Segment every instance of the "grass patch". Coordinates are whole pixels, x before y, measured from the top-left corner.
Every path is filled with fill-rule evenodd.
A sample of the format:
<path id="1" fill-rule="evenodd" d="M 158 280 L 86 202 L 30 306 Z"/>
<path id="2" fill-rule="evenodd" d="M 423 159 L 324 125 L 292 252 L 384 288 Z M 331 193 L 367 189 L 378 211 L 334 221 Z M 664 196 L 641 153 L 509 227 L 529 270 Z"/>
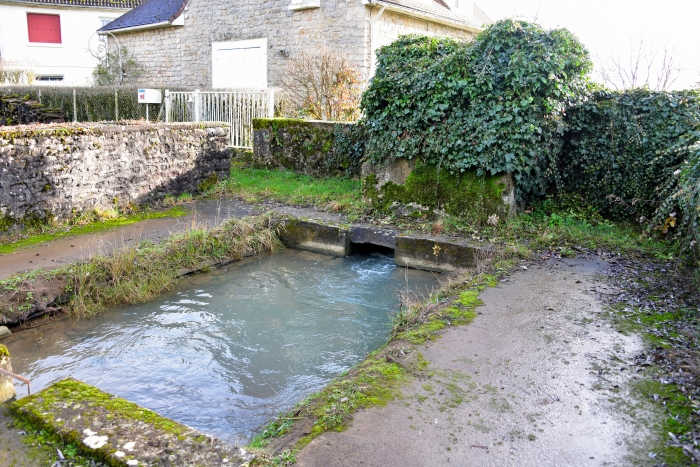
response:
<path id="1" fill-rule="evenodd" d="M 656 380 L 644 379 L 635 383 L 634 390 L 638 392 L 646 399 L 654 399 L 662 401 L 664 409 L 664 418 L 654 430 L 660 434 L 659 438 L 668 440 L 668 434 L 679 435 L 692 431 L 694 414 L 697 410 L 697 402 L 691 400 L 674 384 L 663 384 Z M 654 449 L 667 466 L 688 466 L 689 459 L 683 452 L 682 446 L 672 446 L 665 442 L 658 442 Z"/>
<path id="2" fill-rule="evenodd" d="M 360 409 L 385 404 L 401 395 L 399 388 L 408 375 L 404 367 L 396 363 L 390 363 L 378 355 L 374 355 L 353 369 L 350 377 L 338 379 L 307 400 L 300 412 L 306 411 L 316 419 L 310 434 L 300 439 L 297 444 L 297 448 L 301 448 L 325 431 L 344 431 L 353 413 Z"/>
<path id="3" fill-rule="evenodd" d="M 426 300 L 415 300 L 406 296 L 402 297 L 402 308 L 392 315 L 392 339 L 404 340 L 414 344 L 422 344 L 429 340 L 434 340 L 441 330 L 448 326 L 455 325 L 463 325 L 471 323 L 476 316 L 475 308 L 482 304 L 478 297 L 480 291 L 489 286 L 495 286 L 497 277 L 487 274 L 479 274 L 474 276 L 469 272 L 465 272 L 461 276 L 444 281 L 440 288 Z M 441 303 L 456 295 L 448 306 L 441 306 Z"/>
<path id="4" fill-rule="evenodd" d="M 364 209 L 361 193 L 361 181 L 344 178 L 319 178 L 287 171 L 281 171 L 247 168 L 233 167 L 229 178 L 220 182 L 205 193 L 205 195 L 228 196 L 233 196 L 246 202 L 275 201 L 295 205 L 311 205 L 338 212 L 358 213 Z"/>
<path id="5" fill-rule="evenodd" d="M 47 226 L 32 228 L 22 235 L 21 240 L 14 237 L 0 237 L 0 255 L 11 253 L 19 249 L 29 246 L 56 240 L 70 236 L 101 233 L 119 227 L 129 225 L 149 219 L 174 218 L 187 215 L 188 211 L 181 206 L 175 206 L 165 211 L 143 212 L 124 216 L 115 213 L 115 217 L 108 215 L 92 218 L 85 224 L 80 223 L 75 225 Z"/>

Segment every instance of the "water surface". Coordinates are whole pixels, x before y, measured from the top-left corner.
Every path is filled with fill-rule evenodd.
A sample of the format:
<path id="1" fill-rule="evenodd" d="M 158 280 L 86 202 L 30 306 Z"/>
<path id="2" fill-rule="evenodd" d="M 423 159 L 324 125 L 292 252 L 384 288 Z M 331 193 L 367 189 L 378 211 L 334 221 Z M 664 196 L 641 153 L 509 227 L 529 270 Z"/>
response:
<path id="1" fill-rule="evenodd" d="M 70 376 L 132 401 L 185 424 L 233 442 L 243 441 L 270 416 L 289 408 L 305 396 L 321 388 L 337 375 L 363 360 L 367 353 L 381 346 L 389 335 L 389 313 L 398 307 L 398 290 L 425 291 L 435 285 L 435 275 L 426 272 L 396 268 L 392 258 L 377 253 L 346 258 L 335 258 L 303 252 L 286 251 L 279 254 L 242 262 L 210 274 L 194 276 L 178 285 L 176 289 L 153 302 L 111 310 L 91 319 L 61 322 L 14 334 L 7 342 L 15 372 L 31 379 L 33 391 L 37 391 L 58 380 Z M 26 388 L 17 386 L 18 395 L 26 394 Z"/>

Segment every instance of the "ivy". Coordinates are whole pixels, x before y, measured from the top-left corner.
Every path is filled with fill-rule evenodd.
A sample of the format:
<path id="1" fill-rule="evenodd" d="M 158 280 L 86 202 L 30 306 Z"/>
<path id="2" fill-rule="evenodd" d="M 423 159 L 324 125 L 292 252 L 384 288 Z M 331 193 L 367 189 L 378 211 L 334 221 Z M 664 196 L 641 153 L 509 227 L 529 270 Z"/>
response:
<path id="1" fill-rule="evenodd" d="M 662 201 L 656 210 L 650 224 L 652 228 L 662 234 L 678 240 L 685 255 L 700 260 L 700 124 L 690 134 L 680 140 L 665 152 L 665 156 L 673 158 L 679 154 L 686 158 L 669 178 L 665 186 L 661 188 Z M 693 139 L 692 144 L 688 145 L 685 140 Z"/>
<path id="2" fill-rule="evenodd" d="M 586 76 L 591 67 L 587 51 L 571 33 L 564 29 L 547 30 L 526 21 L 504 20 L 489 27 L 470 43 L 411 35 L 406 36 L 379 50 L 377 71 L 362 99 L 364 123 L 368 133 L 366 152 L 368 159 L 375 163 L 398 158 L 419 159 L 457 174 L 475 168 L 480 175 L 511 172 L 516 180 L 518 198 L 522 199 L 543 193 L 553 173 L 548 169 L 560 153 L 564 129 L 562 109 L 579 98 L 585 90 Z"/>
<path id="3" fill-rule="evenodd" d="M 657 92 L 646 89 L 634 89 L 625 91 L 595 91 L 590 97 L 567 110 L 565 143 L 559 166 L 562 190 L 579 194 L 591 205 L 599 209 L 602 214 L 617 219 L 642 219 L 651 217 L 679 180 L 672 175 L 691 155 L 700 138 L 697 130 L 700 123 L 700 94 L 696 91 Z"/>

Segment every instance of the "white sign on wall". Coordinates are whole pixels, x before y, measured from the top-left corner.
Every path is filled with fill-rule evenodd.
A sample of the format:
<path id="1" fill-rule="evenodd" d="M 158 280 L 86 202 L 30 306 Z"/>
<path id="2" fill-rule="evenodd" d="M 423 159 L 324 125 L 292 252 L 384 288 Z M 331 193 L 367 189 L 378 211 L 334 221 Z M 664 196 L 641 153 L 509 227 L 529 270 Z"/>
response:
<path id="1" fill-rule="evenodd" d="M 212 42 L 212 87 L 220 89 L 245 88 L 264 90 L 268 87 L 267 78 L 267 38 L 228 42 Z"/>

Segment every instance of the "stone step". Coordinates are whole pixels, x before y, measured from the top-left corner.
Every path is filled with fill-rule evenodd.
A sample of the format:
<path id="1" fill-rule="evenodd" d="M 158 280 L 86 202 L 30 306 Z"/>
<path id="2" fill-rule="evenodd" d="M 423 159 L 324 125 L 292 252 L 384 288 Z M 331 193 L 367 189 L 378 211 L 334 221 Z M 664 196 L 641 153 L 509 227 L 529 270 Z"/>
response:
<path id="1" fill-rule="evenodd" d="M 43 429 L 59 435 L 66 441 L 75 443 L 84 455 L 111 466 L 144 466 L 148 465 L 171 466 L 238 466 L 250 462 L 255 456 L 241 448 L 237 448 L 223 441 L 161 416 L 156 413 L 79 381 L 70 378 L 58 382 L 34 395 L 20 399 L 12 404 L 11 409 L 16 416 L 29 420 L 38 429 Z"/>

